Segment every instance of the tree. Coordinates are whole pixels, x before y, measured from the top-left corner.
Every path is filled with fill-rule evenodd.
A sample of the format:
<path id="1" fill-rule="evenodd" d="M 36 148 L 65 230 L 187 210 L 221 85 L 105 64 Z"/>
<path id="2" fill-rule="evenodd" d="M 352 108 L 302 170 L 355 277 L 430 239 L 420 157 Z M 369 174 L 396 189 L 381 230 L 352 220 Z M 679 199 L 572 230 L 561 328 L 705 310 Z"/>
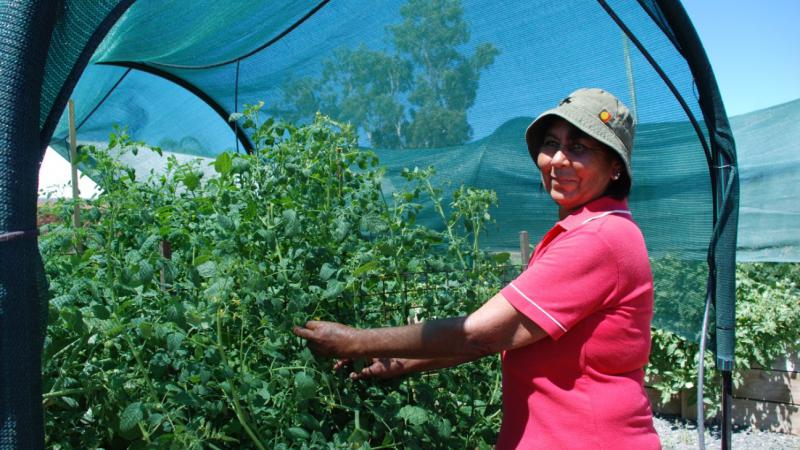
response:
<path id="1" fill-rule="evenodd" d="M 271 111 L 293 121 L 307 119 L 319 111 L 340 121 L 350 122 L 363 131 L 372 146 L 392 148 L 428 148 L 462 144 L 471 138 L 472 132 L 465 112 L 474 104 L 481 71 L 491 65 L 499 52 L 491 43 L 477 45 L 472 55 L 463 54 L 458 47 L 468 43 L 470 37 L 460 0 L 409 0 L 400 10 L 403 22 L 386 27 L 392 53 L 373 50 L 362 45 L 355 49 L 341 48 L 323 63 L 323 70 L 319 78 L 294 79 L 284 85 L 284 106 Z"/>

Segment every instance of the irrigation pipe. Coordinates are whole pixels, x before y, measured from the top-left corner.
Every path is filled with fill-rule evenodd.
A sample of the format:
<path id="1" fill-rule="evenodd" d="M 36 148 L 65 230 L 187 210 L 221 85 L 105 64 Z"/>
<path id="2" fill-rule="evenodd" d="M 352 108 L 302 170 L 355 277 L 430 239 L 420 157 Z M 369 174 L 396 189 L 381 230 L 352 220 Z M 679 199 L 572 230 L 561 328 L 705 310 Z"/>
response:
<path id="1" fill-rule="evenodd" d="M 704 439 L 705 435 L 704 424 L 704 405 L 703 401 L 704 395 L 704 368 L 705 354 L 707 342 L 707 335 L 710 312 L 710 306 L 712 298 L 711 294 L 712 290 L 708 288 L 701 332 L 700 347 L 698 353 L 698 368 L 697 391 L 697 416 L 698 446 L 699 450 L 705 450 L 705 444 Z"/>

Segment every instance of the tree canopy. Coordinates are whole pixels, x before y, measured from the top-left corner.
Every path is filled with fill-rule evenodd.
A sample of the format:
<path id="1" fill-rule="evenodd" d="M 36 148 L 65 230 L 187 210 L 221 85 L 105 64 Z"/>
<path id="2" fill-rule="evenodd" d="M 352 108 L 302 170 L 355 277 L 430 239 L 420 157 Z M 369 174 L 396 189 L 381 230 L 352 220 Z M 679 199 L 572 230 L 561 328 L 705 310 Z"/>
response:
<path id="1" fill-rule="evenodd" d="M 491 43 L 479 43 L 470 54 L 462 50 L 471 41 L 460 0 L 410 0 L 399 9 L 403 21 L 386 27 L 387 50 L 383 51 L 368 48 L 363 44 L 356 48 L 341 48 L 325 61 L 320 76 L 292 79 L 283 86 L 284 96 L 282 105 L 270 111 L 291 121 L 309 120 L 318 111 L 344 122 L 349 122 L 367 137 L 371 146 L 383 148 L 431 148 L 463 144 L 472 137 L 472 129 L 467 120 L 466 112 L 474 103 L 482 70 L 490 66 L 499 52 Z"/>

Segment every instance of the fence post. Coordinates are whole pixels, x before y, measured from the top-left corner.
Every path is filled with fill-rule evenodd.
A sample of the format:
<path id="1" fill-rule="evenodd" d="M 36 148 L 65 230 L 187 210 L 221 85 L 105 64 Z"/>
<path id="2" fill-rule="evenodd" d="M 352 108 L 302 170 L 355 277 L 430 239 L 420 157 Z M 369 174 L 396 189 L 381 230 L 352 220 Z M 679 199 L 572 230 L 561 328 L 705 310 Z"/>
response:
<path id="1" fill-rule="evenodd" d="M 521 266 L 521 270 L 524 271 L 527 269 L 528 262 L 530 257 L 529 250 L 529 241 L 528 232 L 523 230 L 519 234 L 520 244 Z"/>

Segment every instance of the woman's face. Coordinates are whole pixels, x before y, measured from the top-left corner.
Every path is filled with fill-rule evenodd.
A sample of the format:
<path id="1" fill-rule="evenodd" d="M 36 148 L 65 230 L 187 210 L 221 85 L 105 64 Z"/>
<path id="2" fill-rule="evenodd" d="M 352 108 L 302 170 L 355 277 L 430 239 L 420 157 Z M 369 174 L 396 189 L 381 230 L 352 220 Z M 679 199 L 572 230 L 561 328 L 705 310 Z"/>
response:
<path id="1" fill-rule="evenodd" d="M 611 181 L 619 177 L 622 169 L 620 162 L 597 140 L 588 136 L 563 119 L 555 119 L 546 130 L 537 159 L 537 164 L 540 170 L 543 184 L 545 189 L 559 206 L 562 218 L 571 212 L 602 195 Z"/>

